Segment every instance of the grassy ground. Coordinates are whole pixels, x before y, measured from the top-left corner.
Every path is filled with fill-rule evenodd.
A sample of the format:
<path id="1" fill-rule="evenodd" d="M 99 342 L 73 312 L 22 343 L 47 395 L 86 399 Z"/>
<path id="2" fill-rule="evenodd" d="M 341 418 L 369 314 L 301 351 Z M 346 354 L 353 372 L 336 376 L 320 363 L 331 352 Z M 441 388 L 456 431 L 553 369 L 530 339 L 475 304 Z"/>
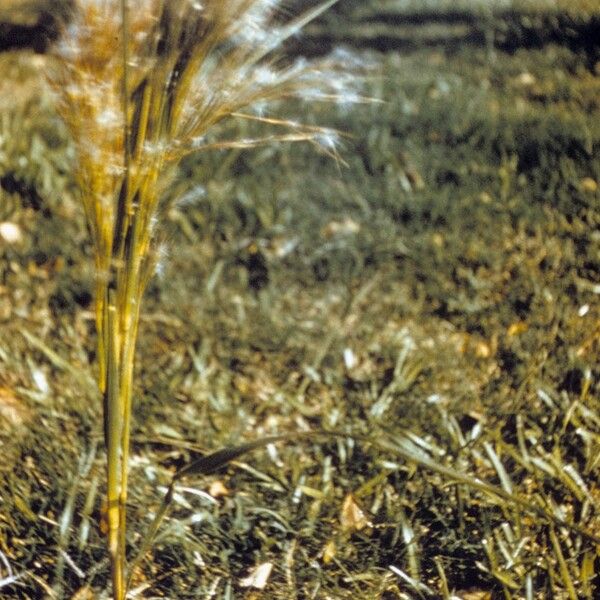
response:
<path id="1" fill-rule="evenodd" d="M 184 482 L 154 548 L 133 581 L 139 597 L 196 598 L 594 598 L 600 585 L 596 580 L 600 496 L 599 273 L 600 81 L 588 57 L 557 45 L 506 54 L 470 46 L 448 53 L 436 46 L 405 54 L 360 52 L 370 66 L 366 92 L 387 102 L 359 107 L 298 106 L 305 120 L 336 125 L 344 132 L 343 166 L 304 147 L 279 147 L 187 160 L 172 193 L 195 189 L 165 222 L 166 260 L 148 294 L 139 351 L 130 509 L 132 554 L 175 469 L 200 452 L 271 433 L 323 428 L 348 432 L 346 440 L 292 443 L 260 452 L 211 477 Z M 0 411 L 1 427 L 0 577 L 21 576 L 1 590 L 3 597 L 105 598 L 108 570 L 102 533 L 103 454 L 99 397 L 95 391 L 90 251 L 69 174 L 72 150 L 39 80 L 45 58 L 13 53 L 0 56 L 2 83 L 0 122 L 0 221 L 17 225 L 21 240 L 0 243 Z M 247 586 L 244 579 L 259 565 L 273 566 L 264 590 Z M 498 494 L 472 487 L 468 478 L 497 486 Z M 462 479 L 440 472 L 445 468 L 460 472 Z"/>

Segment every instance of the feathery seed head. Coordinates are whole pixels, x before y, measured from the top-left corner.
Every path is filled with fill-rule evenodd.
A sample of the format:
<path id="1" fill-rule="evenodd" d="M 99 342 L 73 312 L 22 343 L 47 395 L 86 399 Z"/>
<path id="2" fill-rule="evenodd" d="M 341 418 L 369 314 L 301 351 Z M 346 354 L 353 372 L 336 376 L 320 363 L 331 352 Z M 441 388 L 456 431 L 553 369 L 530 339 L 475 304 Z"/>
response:
<path id="1" fill-rule="evenodd" d="M 339 144 L 339 135 L 337 132 L 329 130 L 325 130 L 315 135 L 315 142 L 320 146 L 327 152 L 335 152 L 335 151 Z"/>
<path id="2" fill-rule="evenodd" d="M 129 5 L 127 33 L 123 35 L 121 19 L 121 0 L 79 0 L 70 25 L 66 27 L 54 51 L 57 67 L 52 76 L 59 107 L 77 145 L 79 157 L 76 165 L 88 218 L 98 248 L 109 253 L 115 238 L 114 227 L 128 224 L 118 214 L 125 209 L 131 218 L 137 213 L 141 227 L 140 247 L 148 249 L 156 230 L 150 226 L 160 207 L 162 172 L 187 153 L 200 150 L 250 147 L 278 141 L 310 141 L 332 155 L 338 145 L 338 137 L 327 129 L 304 126 L 291 120 L 266 118 L 269 105 L 289 97 L 350 102 L 360 99 L 351 76 L 341 76 L 344 63 L 357 64 L 358 59 L 343 53 L 315 63 L 302 58 L 285 64 L 273 58 L 273 51 L 321 11 L 333 1 L 314 0 L 313 8 L 295 18 L 281 10 L 281 0 L 139 0 Z M 215 127 L 230 118 L 255 120 L 276 131 L 257 138 L 219 140 Z"/>

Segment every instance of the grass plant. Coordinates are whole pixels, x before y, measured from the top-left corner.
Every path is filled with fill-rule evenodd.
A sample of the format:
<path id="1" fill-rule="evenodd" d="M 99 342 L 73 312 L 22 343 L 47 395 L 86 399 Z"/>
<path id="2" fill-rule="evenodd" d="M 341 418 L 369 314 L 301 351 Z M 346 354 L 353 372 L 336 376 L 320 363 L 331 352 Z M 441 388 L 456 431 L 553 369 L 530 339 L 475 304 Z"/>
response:
<path id="1" fill-rule="evenodd" d="M 272 57 L 282 44 L 337 0 L 318 3 L 297 17 L 289 17 L 274 0 L 143 1 L 130 8 L 125 0 L 80 1 L 56 48 L 57 67 L 51 80 L 59 98 L 59 108 L 77 146 L 76 173 L 93 245 L 96 274 L 95 297 L 100 392 L 104 399 L 104 433 L 107 451 L 107 494 L 108 546 L 111 560 L 114 597 L 120 600 L 125 597 L 126 517 L 134 363 L 143 294 L 161 256 L 161 221 L 169 206 L 163 193 L 169 180 L 169 168 L 188 153 L 227 148 L 246 148 L 274 142 L 303 141 L 320 145 L 327 154 L 335 154 L 336 134 L 326 129 L 268 116 L 264 110 L 269 103 L 293 96 L 304 96 L 314 100 L 340 97 L 339 79 L 331 74 L 331 64 L 320 67 L 305 62 L 283 63 Z M 276 130 L 262 137 L 224 140 L 212 136 L 213 127 L 231 117 L 260 122 Z"/>

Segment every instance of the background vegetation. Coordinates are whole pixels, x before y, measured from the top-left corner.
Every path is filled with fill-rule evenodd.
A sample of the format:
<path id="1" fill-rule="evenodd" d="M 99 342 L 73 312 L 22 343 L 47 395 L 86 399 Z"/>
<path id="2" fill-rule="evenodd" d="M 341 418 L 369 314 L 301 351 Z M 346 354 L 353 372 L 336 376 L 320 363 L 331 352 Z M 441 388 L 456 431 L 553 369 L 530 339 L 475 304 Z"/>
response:
<path id="1" fill-rule="evenodd" d="M 600 418 L 599 402 L 600 126 L 598 46 L 585 37 L 600 17 L 595 3 L 512 3 L 496 15 L 483 3 L 461 3 L 458 11 L 438 3 L 373 3 L 371 16 L 360 14 L 366 3 L 346 2 L 337 15 L 314 26 L 292 51 L 335 51 L 344 39 L 349 60 L 369 64 L 365 92 L 386 102 L 364 106 L 298 105 L 305 121 L 336 126 L 344 132 L 343 165 L 302 146 L 280 146 L 187 159 L 171 192 L 182 198 L 169 217 L 169 239 L 161 269 L 148 294 L 140 344 L 131 488 L 132 549 L 159 502 L 173 470 L 204 451 L 266 434 L 316 428 L 335 429 L 400 442 L 425 459 L 500 487 L 522 504 L 477 491 L 362 442 L 296 443 L 259 453 L 214 476 L 179 488 L 175 507 L 134 584 L 139 597 L 198 598 L 594 598 L 597 591 Z M 99 488 L 103 479 L 100 405 L 94 382 L 91 252 L 71 177 L 73 150 L 42 80 L 47 58 L 25 49 L 0 54 L 0 437 L 2 457 L 0 503 L 0 580 L 2 597 L 102 598 L 108 579 Z M 260 566 L 272 565 L 264 590 L 247 576 Z M 525 43 L 552 18 L 556 35 Z M 393 38 L 368 34 L 376 25 L 396 32 Z M 454 29 L 457 11 L 468 29 Z M 247 123 L 235 134 L 251 136 Z"/>

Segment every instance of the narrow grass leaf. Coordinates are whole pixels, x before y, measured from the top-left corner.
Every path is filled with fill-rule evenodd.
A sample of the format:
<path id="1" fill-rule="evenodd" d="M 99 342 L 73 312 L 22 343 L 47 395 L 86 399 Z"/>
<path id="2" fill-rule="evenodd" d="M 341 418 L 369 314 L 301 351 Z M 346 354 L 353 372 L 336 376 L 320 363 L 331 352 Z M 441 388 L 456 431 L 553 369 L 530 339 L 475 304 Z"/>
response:
<path id="1" fill-rule="evenodd" d="M 570 600 L 577 600 L 578 596 L 567 564 L 559 541 L 554 528 L 551 528 L 549 533 L 550 537 L 557 561 L 558 561 L 562 582 L 569 596 Z"/>
<path id="2" fill-rule="evenodd" d="M 500 480 L 502 487 L 507 494 L 513 494 L 513 484 L 500 459 L 492 446 L 489 442 L 484 442 L 484 447 Z"/>

